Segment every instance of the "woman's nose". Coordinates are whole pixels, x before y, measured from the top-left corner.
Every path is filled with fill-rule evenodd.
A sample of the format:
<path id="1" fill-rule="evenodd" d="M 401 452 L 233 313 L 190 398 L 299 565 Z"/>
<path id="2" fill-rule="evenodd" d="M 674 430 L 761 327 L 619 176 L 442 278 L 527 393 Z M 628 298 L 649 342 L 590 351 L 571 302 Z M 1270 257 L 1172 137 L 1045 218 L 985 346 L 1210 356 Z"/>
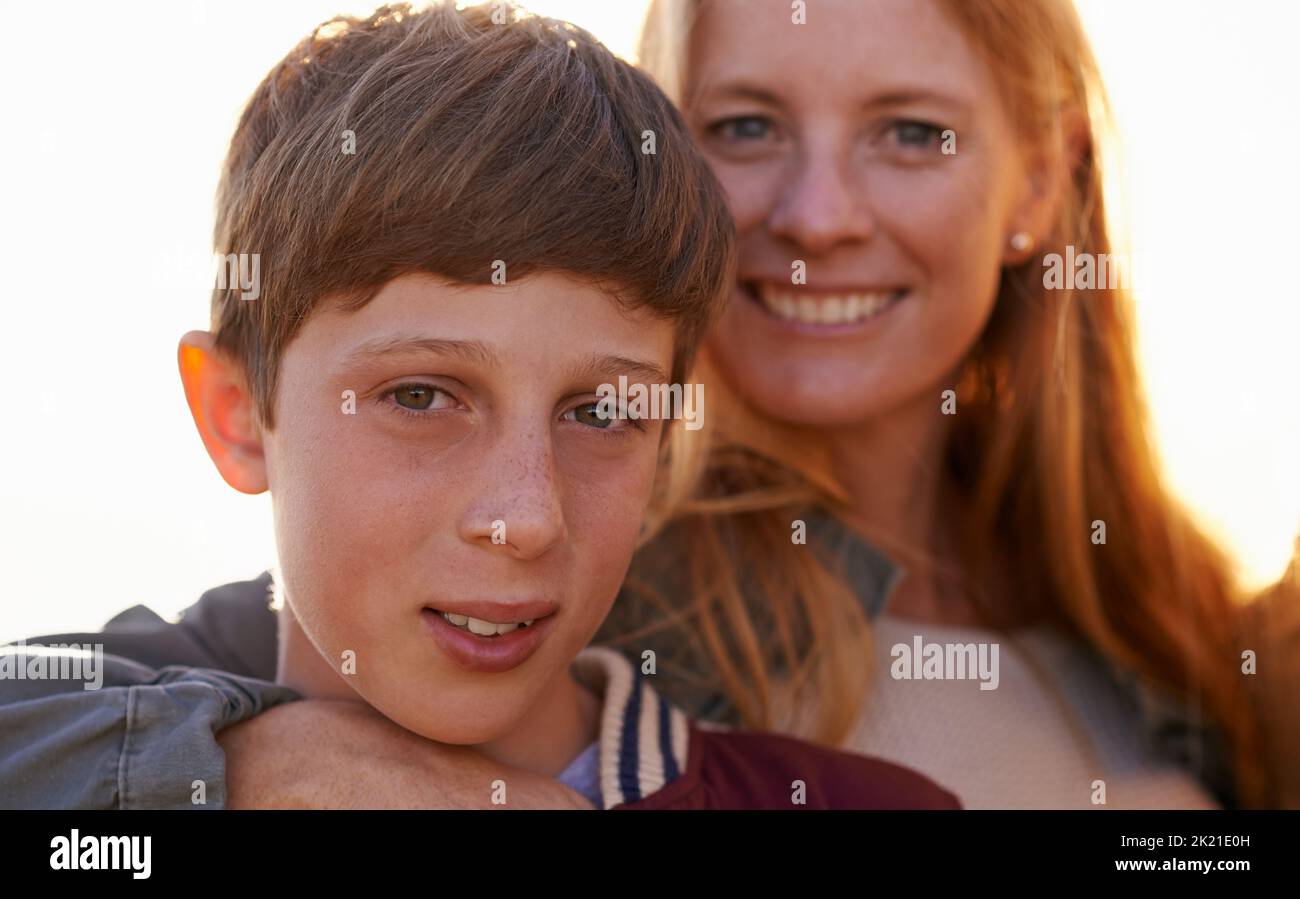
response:
<path id="1" fill-rule="evenodd" d="M 860 243 L 869 239 L 876 228 L 874 219 L 867 207 L 860 185 L 854 183 L 839 156 L 823 149 L 798 158 L 784 188 L 779 192 L 767 225 L 774 236 L 815 256 L 825 255 L 843 244 Z"/>

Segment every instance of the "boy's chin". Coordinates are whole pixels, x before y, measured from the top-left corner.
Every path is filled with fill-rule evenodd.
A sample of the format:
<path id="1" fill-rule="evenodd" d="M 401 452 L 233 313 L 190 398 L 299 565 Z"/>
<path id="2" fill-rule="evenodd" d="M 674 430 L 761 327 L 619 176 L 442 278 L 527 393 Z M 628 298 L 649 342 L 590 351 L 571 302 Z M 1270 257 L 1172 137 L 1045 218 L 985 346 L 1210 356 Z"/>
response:
<path id="1" fill-rule="evenodd" d="M 500 739 L 510 732 L 515 722 L 508 722 L 497 725 L 467 728 L 447 728 L 444 723 L 436 726 L 421 726 L 419 721 L 415 726 L 402 725 L 420 736 L 443 745 L 471 747 L 489 744 Z"/>
<path id="2" fill-rule="evenodd" d="M 417 708 L 399 707 L 391 711 L 376 705 L 379 711 L 395 723 L 409 731 L 432 741 L 448 745 L 471 746 L 493 742 L 507 736 L 521 724 L 527 711 L 527 705 L 519 702 L 517 697 L 503 697 L 478 696 L 457 702 L 435 701 Z"/>

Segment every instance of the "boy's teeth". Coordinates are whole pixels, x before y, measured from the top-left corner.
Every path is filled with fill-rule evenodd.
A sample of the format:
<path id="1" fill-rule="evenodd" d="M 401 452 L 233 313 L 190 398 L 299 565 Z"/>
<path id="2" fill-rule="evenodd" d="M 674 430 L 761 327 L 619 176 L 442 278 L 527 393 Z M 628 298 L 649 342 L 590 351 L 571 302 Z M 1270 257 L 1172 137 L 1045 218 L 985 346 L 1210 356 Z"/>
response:
<path id="1" fill-rule="evenodd" d="M 872 317 L 888 307 L 896 293 L 883 291 L 847 293 L 839 295 L 826 295 L 816 298 L 772 286 L 768 284 L 760 284 L 758 292 L 761 302 L 771 311 L 783 319 L 815 324 L 850 324 Z"/>
<path id="2" fill-rule="evenodd" d="M 535 619 L 522 622 L 502 623 L 497 623 L 453 613 L 443 612 L 443 618 L 453 625 L 469 631 L 480 636 L 491 636 L 507 634 L 521 626 L 531 626 Z"/>
<path id="3" fill-rule="evenodd" d="M 467 624 L 469 630 L 473 633 L 484 636 L 495 635 L 497 631 L 497 627 L 494 623 L 470 617 Z"/>

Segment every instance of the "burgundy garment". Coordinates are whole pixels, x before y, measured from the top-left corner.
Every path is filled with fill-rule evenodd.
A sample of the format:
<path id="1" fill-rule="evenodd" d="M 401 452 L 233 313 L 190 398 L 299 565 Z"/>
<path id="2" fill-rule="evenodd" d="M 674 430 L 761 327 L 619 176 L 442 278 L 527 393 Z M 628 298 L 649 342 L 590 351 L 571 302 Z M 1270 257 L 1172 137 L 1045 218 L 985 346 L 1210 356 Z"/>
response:
<path id="1" fill-rule="evenodd" d="M 957 797 L 920 773 L 889 762 L 830 749 L 780 735 L 760 733 L 706 730 L 691 724 L 687 768 L 678 777 L 646 798 L 613 807 L 619 810 L 722 810 L 839 809 L 843 810 L 962 809 Z M 805 805 L 792 803 L 796 779 L 805 782 Z"/>

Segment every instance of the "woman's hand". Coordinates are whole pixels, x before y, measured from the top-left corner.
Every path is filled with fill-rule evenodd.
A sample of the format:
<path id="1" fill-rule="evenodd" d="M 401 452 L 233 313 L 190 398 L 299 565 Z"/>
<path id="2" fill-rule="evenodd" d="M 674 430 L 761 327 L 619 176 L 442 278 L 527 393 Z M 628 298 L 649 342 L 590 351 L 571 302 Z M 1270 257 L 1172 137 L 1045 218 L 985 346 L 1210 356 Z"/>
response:
<path id="1" fill-rule="evenodd" d="M 216 737 L 226 756 L 226 808 L 403 809 L 592 809 L 591 802 L 557 781 L 493 762 L 472 749 L 435 743 L 406 730 L 364 703 L 333 700 L 304 700 L 284 704 L 221 731 Z M 505 782 L 505 805 L 493 805 L 494 780 Z"/>

